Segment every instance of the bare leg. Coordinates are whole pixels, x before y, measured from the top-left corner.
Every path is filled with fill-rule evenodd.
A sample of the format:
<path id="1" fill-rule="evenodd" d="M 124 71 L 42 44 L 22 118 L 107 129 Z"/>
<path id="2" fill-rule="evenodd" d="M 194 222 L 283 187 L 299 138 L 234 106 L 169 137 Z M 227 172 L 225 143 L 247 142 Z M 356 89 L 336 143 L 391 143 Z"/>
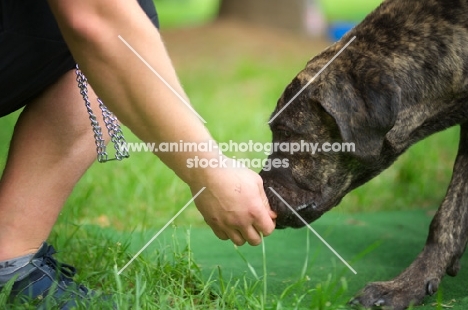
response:
<path id="1" fill-rule="evenodd" d="M 15 128 L 7 162 L 0 183 L 0 260 L 5 260 L 35 252 L 47 238 L 63 205 L 75 185 L 96 158 L 96 153 L 93 135 L 84 105 L 76 83 L 74 71 L 69 71 L 26 107 L 20 116 Z M 89 88 L 89 98 L 95 98 L 94 92 Z M 98 112 L 98 105 L 94 102 L 93 110 Z M 103 119 L 98 118 L 101 124 Z"/>

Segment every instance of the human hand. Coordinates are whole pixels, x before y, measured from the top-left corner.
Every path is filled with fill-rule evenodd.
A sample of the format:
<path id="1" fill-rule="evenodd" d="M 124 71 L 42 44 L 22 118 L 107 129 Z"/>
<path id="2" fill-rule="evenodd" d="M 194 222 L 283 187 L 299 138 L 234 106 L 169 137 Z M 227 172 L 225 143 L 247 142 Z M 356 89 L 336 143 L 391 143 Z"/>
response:
<path id="1" fill-rule="evenodd" d="M 233 167 L 233 160 L 228 158 L 228 168 L 209 168 L 198 171 L 198 176 L 190 186 L 193 194 L 197 193 L 202 187 L 207 187 L 195 200 L 198 209 L 203 216 L 206 222 L 212 229 L 218 238 L 225 240 L 229 239 L 235 244 L 239 246 L 247 242 L 251 245 L 259 245 L 262 239 L 260 234 L 267 236 L 271 234 L 275 227 L 275 222 L 276 214 L 271 210 L 265 193 L 263 187 L 263 182 L 260 176 L 251 170 L 246 168 L 237 168 Z"/>

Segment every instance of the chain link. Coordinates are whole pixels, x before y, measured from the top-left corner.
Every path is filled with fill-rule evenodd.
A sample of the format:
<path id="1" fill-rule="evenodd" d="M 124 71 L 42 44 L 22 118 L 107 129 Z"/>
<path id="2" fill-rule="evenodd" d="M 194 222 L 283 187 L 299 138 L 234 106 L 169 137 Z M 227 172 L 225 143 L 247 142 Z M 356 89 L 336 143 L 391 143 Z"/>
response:
<path id="1" fill-rule="evenodd" d="M 88 90 L 87 86 L 88 84 L 86 76 L 82 73 L 77 63 L 75 71 L 79 89 L 84 101 L 91 124 L 93 130 L 97 154 L 97 158 L 98 162 L 102 163 L 113 160 L 121 160 L 129 157 L 129 154 L 125 147 L 126 143 L 125 139 L 117 118 L 104 104 L 99 98 L 97 100 L 99 104 L 99 107 L 102 112 L 104 122 L 107 129 L 115 150 L 115 158 L 108 159 L 105 142 L 103 136 L 102 130 L 96 117 L 91 107 L 91 103 L 88 96 Z"/>
<path id="2" fill-rule="evenodd" d="M 104 104 L 101 99 L 98 98 L 99 106 L 101 110 L 103 115 L 103 119 L 114 147 L 115 151 L 115 159 L 120 161 L 124 158 L 128 158 L 129 154 L 126 148 L 122 147 L 126 145 L 126 141 L 125 139 L 117 118 Z"/>

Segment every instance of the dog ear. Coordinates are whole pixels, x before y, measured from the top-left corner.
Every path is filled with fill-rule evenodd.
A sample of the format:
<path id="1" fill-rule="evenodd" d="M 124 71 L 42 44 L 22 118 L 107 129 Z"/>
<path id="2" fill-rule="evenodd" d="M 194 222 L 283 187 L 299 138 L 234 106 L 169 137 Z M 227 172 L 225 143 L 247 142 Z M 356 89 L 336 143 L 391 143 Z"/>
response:
<path id="1" fill-rule="evenodd" d="M 401 98 L 401 91 L 399 87 L 395 82 L 392 76 L 382 72 L 381 70 L 376 69 L 367 71 L 361 77 L 336 75 L 332 77 L 328 76 L 334 80 L 331 84 L 328 80 L 322 84 L 322 106 L 335 120 L 339 128 L 343 142 L 355 143 L 355 150 L 354 155 L 363 160 L 370 161 L 380 155 L 382 148 L 385 136 L 393 127 L 395 123 L 399 109 Z"/>

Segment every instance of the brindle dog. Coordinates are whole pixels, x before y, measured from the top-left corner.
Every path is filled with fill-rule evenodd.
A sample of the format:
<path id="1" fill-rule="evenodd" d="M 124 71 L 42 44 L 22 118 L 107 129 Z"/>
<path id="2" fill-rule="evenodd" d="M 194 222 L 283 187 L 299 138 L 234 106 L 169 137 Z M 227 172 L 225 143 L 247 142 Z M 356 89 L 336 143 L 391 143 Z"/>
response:
<path id="1" fill-rule="evenodd" d="M 460 260 L 468 241 L 468 0 L 387 0 L 340 40 L 311 60 L 286 88 L 272 116 L 277 114 L 345 44 L 355 36 L 355 40 L 288 106 L 270 123 L 274 142 L 354 142 L 355 153 L 296 153 L 292 155 L 278 151 L 270 155 L 270 159 L 289 159 L 289 167 L 261 172 L 271 206 L 278 213 L 277 228 L 304 226 L 302 222 L 267 188 L 272 187 L 310 223 L 338 204 L 344 195 L 373 178 L 390 165 L 412 144 L 434 133 L 455 125 L 460 125 L 460 142 L 452 179 L 445 198 L 432 221 L 425 247 L 412 264 L 398 276 L 390 281 L 369 283 L 352 302 L 367 307 L 381 306 L 391 309 L 402 309 L 422 302 L 426 294 L 434 295 L 444 274 L 455 276 L 460 268 Z"/>

